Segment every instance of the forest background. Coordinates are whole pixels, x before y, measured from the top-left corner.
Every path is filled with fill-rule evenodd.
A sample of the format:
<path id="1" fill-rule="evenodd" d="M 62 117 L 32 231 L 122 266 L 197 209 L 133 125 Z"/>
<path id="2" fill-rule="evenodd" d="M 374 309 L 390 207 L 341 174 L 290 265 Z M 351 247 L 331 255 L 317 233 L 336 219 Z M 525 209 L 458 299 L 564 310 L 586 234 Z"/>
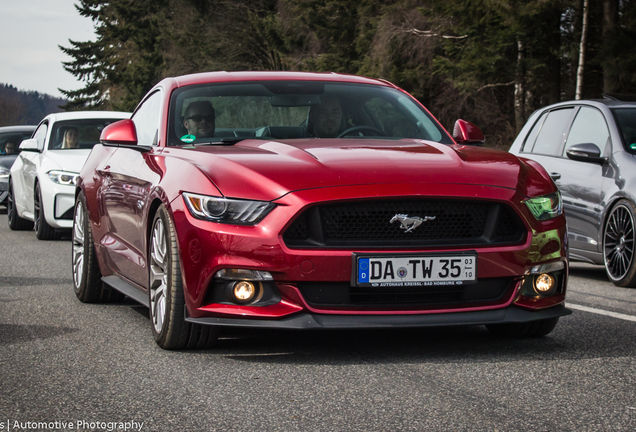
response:
<path id="1" fill-rule="evenodd" d="M 328 71 L 384 78 L 403 88 L 423 103 L 450 131 L 456 119 L 463 118 L 478 125 L 486 134 L 488 147 L 507 149 L 531 113 L 540 107 L 576 97 L 579 76 L 581 98 L 601 98 L 603 94 L 628 96 L 636 92 L 636 0 L 204 0 L 78 0 L 78 13 L 93 20 L 96 31 L 95 41 L 72 41 L 61 49 L 73 58 L 64 67 L 86 84 L 82 89 L 62 92 L 69 100 L 63 109 L 107 109 L 132 111 L 146 92 L 163 77 L 206 71 L 261 70 Z"/>

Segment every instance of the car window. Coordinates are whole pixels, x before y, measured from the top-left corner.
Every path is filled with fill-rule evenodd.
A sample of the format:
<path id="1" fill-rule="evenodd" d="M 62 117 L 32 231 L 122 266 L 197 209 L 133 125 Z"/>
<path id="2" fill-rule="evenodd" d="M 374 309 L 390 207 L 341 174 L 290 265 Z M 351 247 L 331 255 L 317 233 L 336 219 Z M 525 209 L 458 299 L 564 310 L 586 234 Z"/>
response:
<path id="1" fill-rule="evenodd" d="M 597 145 L 601 151 L 601 156 L 605 156 L 606 148 L 609 138 L 609 131 L 603 114 L 595 108 L 583 106 L 578 112 L 570 130 L 563 153 L 564 157 L 567 149 L 574 145 L 586 143 L 591 143 Z"/>
<path id="2" fill-rule="evenodd" d="M 529 152 L 547 155 L 556 155 L 560 154 L 560 150 L 573 112 L 573 107 L 554 110 L 549 112 L 544 122 L 538 122 L 535 128 L 540 127 L 536 139 L 534 143 L 528 142 L 525 144 Z"/>
<path id="3" fill-rule="evenodd" d="M 106 126 L 119 120 L 120 119 L 103 118 L 99 119 L 81 119 L 60 121 L 56 122 L 52 125 L 48 148 L 49 150 L 84 149 L 90 149 L 95 145 L 100 142 L 100 136 L 102 131 Z"/>
<path id="4" fill-rule="evenodd" d="M 624 141 L 626 150 L 632 154 L 636 154 L 636 108 L 614 108 L 612 111 L 616 120 L 617 125 L 620 131 Z"/>
<path id="5" fill-rule="evenodd" d="M 522 149 L 523 152 L 531 152 L 534 145 L 539 132 L 540 132 L 544 122 L 549 112 L 547 111 L 542 113 L 538 121 L 536 121 L 534 125 L 526 137 Z"/>
<path id="6" fill-rule="evenodd" d="M 438 141 L 441 139 L 441 134 L 429 118 L 425 123 L 415 124 L 409 120 L 408 113 L 414 114 L 410 110 L 415 106 L 409 102 L 405 96 L 397 99 L 397 104 L 392 99 L 391 101 L 384 98 L 374 97 L 366 101 L 365 106 L 383 132 L 392 137 L 411 138 L 422 138 L 420 130 L 426 130 L 431 140 Z"/>
<path id="7" fill-rule="evenodd" d="M 44 147 L 44 143 L 46 139 L 48 128 L 48 124 L 49 123 L 45 122 L 41 124 L 40 124 L 32 137 L 36 139 L 38 147 L 41 151 Z"/>
<path id="8" fill-rule="evenodd" d="M 18 147 L 23 140 L 30 138 L 32 132 L 9 132 L 5 133 L 0 133 L 0 155 L 6 155 L 17 154 L 19 151 Z"/>
<path id="9" fill-rule="evenodd" d="M 145 145 L 157 145 L 158 130 L 160 119 L 162 95 L 160 91 L 157 91 L 144 101 L 131 117 L 134 123 L 136 128 L 138 143 Z"/>

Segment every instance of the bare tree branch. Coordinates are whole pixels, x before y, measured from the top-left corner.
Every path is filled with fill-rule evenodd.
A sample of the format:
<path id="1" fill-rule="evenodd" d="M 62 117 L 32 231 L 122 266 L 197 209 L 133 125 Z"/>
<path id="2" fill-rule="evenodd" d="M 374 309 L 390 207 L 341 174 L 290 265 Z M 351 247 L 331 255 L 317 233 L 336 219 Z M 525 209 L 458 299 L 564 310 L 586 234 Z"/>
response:
<path id="1" fill-rule="evenodd" d="M 504 83 L 494 83 L 485 85 L 479 88 L 477 91 L 478 92 L 487 88 L 503 86 L 507 86 L 515 84 L 515 81 L 510 81 L 512 82 Z"/>
<path id="2" fill-rule="evenodd" d="M 404 30 L 404 32 L 415 34 L 416 36 L 425 37 L 440 37 L 446 39 L 463 39 L 468 37 L 468 35 L 459 36 L 441 35 L 432 31 L 428 30 L 428 31 L 416 29 L 417 28 L 409 28 Z"/>

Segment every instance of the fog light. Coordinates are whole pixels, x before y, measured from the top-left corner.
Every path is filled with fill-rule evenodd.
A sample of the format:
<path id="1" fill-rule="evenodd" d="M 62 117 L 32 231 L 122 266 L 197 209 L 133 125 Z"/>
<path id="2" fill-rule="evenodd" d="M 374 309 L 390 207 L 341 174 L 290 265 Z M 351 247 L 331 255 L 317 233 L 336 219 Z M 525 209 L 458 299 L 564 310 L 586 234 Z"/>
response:
<path id="1" fill-rule="evenodd" d="M 535 290 L 540 294 L 545 294 L 549 292 L 554 289 L 555 285 L 555 278 L 549 274 L 543 273 L 536 277 L 534 283 Z"/>
<path id="2" fill-rule="evenodd" d="M 233 294 L 237 302 L 242 303 L 246 303 L 250 301 L 254 298 L 257 291 L 255 285 L 248 281 L 239 281 L 234 285 L 233 290 Z"/>

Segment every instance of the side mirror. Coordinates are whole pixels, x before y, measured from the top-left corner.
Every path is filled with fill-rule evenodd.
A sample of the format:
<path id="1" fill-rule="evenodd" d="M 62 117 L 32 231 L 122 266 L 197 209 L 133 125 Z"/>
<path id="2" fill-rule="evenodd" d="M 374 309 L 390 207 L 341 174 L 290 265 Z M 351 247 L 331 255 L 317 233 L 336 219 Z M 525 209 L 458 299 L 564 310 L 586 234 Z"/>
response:
<path id="1" fill-rule="evenodd" d="M 460 119 L 455 122 L 453 130 L 453 138 L 457 144 L 461 144 L 482 145 L 485 143 L 485 137 L 481 130 L 475 125 L 465 120 Z"/>
<path id="2" fill-rule="evenodd" d="M 32 151 L 39 152 L 40 150 L 38 146 L 37 140 L 34 138 L 29 139 L 23 140 L 19 146 L 20 151 Z"/>
<path id="3" fill-rule="evenodd" d="M 105 145 L 131 145 L 136 146 L 138 142 L 135 125 L 133 121 L 129 119 L 124 119 L 111 124 L 104 128 L 100 136 L 101 143 Z"/>
<path id="4" fill-rule="evenodd" d="M 601 152 L 600 148 L 596 145 L 592 143 L 584 143 L 580 144 L 577 144 L 570 147 L 566 150 L 566 154 L 568 158 L 577 161 L 585 162 L 602 164 L 606 162 L 608 158 L 601 157 Z"/>

